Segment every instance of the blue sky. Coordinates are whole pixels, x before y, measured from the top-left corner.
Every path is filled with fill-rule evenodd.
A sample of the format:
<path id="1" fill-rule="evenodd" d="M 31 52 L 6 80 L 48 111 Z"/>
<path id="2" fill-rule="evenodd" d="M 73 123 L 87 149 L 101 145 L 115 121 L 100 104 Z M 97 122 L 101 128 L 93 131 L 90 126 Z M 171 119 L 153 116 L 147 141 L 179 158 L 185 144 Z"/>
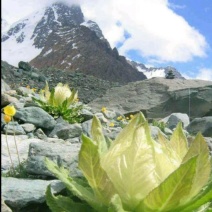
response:
<path id="1" fill-rule="evenodd" d="M 173 66 L 187 78 L 194 78 L 208 80 L 212 80 L 212 0 L 120 0 L 60 0 L 70 5 L 74 3 L 80 4 L 86 20 L 90 19 L 97 22 L 102 30 L 105 37 L 109 42 L 112 48 L 117 47 L 120 54 L 125 56 L 129 59 L 145 64 L 148 67 L 160 67 Z M 56 1 L 54 0 L 15 0 L 2 0 L 2 17 L 10 23 L 13 23 L 35 11 Z"/>

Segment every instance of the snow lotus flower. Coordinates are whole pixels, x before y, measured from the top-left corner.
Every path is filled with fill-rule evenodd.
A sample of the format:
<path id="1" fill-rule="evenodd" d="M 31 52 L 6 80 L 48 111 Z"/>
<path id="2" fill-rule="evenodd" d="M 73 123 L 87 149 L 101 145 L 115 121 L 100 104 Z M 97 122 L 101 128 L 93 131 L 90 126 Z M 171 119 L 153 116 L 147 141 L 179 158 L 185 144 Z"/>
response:
<path id="1" fill-rule="evenodd" d="M 129 124 L 124 128 L 113 142 L 109 141 L 103 136 L 101 123 L 96 116 L 93 119 L 91 132 L 92 138 L 82 135 L 82 144 L 79 156 L 79 167 L 89 185 L 85 186 L 70 177 L 68 171 L 62 167 L 58 167 L 53 162 L 46 158 L 46 162 L 47 168 L 59 178 L 75 196 L 84 201 L 80 203 L 76 203 L 71 199 L 67 197 L 55 197 L 52 193 L 49 186 L 47 190 L 47 203 L 53 211 L 57 206 L 60 210 L 71 211 L 78 211 L 123 212 L 187 212 L 198 211 L 201 206 L 207 208 L 212 200 L 211 164 L 209 150 L 203 136 L 199 133 L 189 147 L 183 131 L 181 122 L 179 123 L 169 142 L 162 134 L 159 134 L 158 142 L 152 139 L 148 123 L 142 113 L 135 115 Z"/>
<path id="2" fill-rule="evenodd" d="M 63 102 L 67 100 L 68 105 L 69 105 L 76 101 L 78 97 L 77 91 L 71 91 L 68 85 L 67 84 L 63 85 L 62 83 L 58 83 L 56 87 L 55 87 L 50 93 L 48 84 L 46 82 L 46 85 L 44 91 L 40 95 L 41 100 L 47 103 L 48 103 L 53 106 L 62 106 Z"/>

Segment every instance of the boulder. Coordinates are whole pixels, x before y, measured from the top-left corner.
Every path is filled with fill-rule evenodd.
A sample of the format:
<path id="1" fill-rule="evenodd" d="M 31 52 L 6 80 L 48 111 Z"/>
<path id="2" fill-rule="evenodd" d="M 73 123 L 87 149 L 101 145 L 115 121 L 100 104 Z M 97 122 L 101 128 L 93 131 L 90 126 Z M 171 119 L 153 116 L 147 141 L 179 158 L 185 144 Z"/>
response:
<path id="1" fill-rule="evenodd" d="M 47 170 L 44 160 L 46 156 L 60 166 L 62 165 L 70 170 L 72 177 L 73 175 L 77 176 L 79 175 L 78 164 L 77 159 L 78 161 L 78 155 L 80 148 L 81 144 L 80 143 L 76 143 L 72 144 L 68 142 L 62 143 L 43 142 L 39 143 L 32 143 L 30 144 L 28 157 L 27 164 L 26 168 L 28 173 L 47 176 L 53 176 L 53 174 Z"/>
<path id="2" fill-rule="evenodd" d="M 51 185 L 51 189 L 54 194 L 60 192 L 65 188 L 62 182 L 58 180 L 54 180 L 48 181 L 36 179 L 21 179 L 9 177 L 2 177 L 2 194 L 3 198 L 9 207 L 16 209 L 13 211 L 20 211 L 20 209 L 25 207 L 33 203 L 44 203 L 45 201 L 45 195 L 46 189 L 49 184 Z"/>
<path id="3" fill-rule="evenodd" d="M 56 124 L 56 122 L 52 116 L 51 116 L 45 111 L 41 108 L 37 107 L 25 107 L 27 108 L 23 108 L 17 111 L 15 115 L 15 118 L 20 120 L 24 122 L 25 123 L 29 123 L 33 124 L 37 127 L 39 127 L 43 129 L 52 130 Z"/>
<path id="4" fill-rule="evenodd" d="M 163 118 L 173 113 L 184 113 L 189 114 L 190 118 L 202 117 L 203 116 L 212 114 L 212 81 L 197 80 L 175 79 L 153 78 L 151 79 L 135 82 L 128 83 L 127 85 L 119 87 L 115 87 L 108 90 L 104 96 L 96 99 L 87 105 L 92 108 L 94 113 L 95 112 L 101 111 L 102 106 L 104 106 L 111 110 L 124 114 L 134 113 L 140 111 L 142 111 L 147 118 Z"/>
<path id="5" fill-rule="evenodd" d="M 187 131 L 192 134 L 198 134 L 196 133 L 201 132 L 203 136 L 210 137 L 212 137 L 212 116 L 207 116 L 209 117 L 197 118 L 196 118 L 193 120 L 191 122 L 186 128 Z"/>

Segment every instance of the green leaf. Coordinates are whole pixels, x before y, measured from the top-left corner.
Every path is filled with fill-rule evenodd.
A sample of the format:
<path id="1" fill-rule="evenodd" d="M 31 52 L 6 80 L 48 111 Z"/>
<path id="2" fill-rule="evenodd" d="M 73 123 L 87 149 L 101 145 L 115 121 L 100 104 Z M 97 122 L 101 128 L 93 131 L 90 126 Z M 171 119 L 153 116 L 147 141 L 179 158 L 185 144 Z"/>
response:
<path id="1" fill-rule="evenodd" d="M 105 205 L 109 205 L 110 200 L 111 198 L 114 194 L 115 190 L 107 175 L 100 165 L 100 155 L 98 146 L 89 138 L 84 135 L 82 135 L 82 143 L 79 155 L 79 167 L 82 171 L 88 182 L 94 191 L 100 202 L 104 204 Z"/>
<path id="2" fill-rule="evenodd" d="M 128 205 L 128 210 L 133 210 L 142 199 L 153 189 L 158 186 L 159 182 L 155 172 L 155 165 L 154 150 L 149 128 L 148 129 L 148 124 L 145 120 L 142 114 L 137 114 L 132 120 L 123 130 L 118 137 L 111 146 L 109 150 L 106 154 L 102 156 L 101 161 L 102 168 L 105 170 L 117 191 L 117 192 L 122 200 L 123 204 Z"/>
<path id="3" fill-rule="evenodd" d="M 67 100 L 68 105 L 67 103 L 68 107 L 69 106 L 74 103 L 74 102 L 77 98 L 78 94 L 78 91 L 73 89 L 71 92 L 71 94 L 69 98 Z"/>
<path id="4" fill-rule="evenodd" d="M 181 207 L 175 211 L 172 212 L 179 212 L 177 211 L 186 212 L 190 212 L 197 209 L 203 205 L 208 203 L 212 203 L 212 180 L 211 178 L 210 181 L 206 187 L 196 196 L 189 202 L 185 205 Z M 212 176 L 210 177 L 212 178 Z"/>
<path id="5" fill-rule="evenodd" d="M 62 209 L 59 205 L 58 207 L 57 201 L 56 201 L 54 196 L 52 195 L 51 190 L 51 186 L 50 184 L 47 188 L 46 193 L 46 202 L 48 206 L 51 210 L 53 212 L 61 212 L 65 211 L 63 210 Z"/>
<path id="6" fill-rule="evenodd" d="M 104 136 L 102 130 L 102 126 L 100 120 L 95 116 L 94 115 L 92 122 L 91 131 L 92 139 L 96 142 L 99 147 L 101 153 L 106 151 L 107 149 L 107 144 Z"/>
<path id="7" fill-rule="evenodd" d="M 183 164 L 174 172 L 163 182 L 156 188 L 152 191 L 149 194 L 139 205 L 136 209 L 137 212 L 144 211 L 158 211 L 156 212 L 165 211 L 172 211 L 176 208 L 180 206 L 182 198 L 188 197 L 188 196 L 192 187 L 193 180 L 195 176 L 195 173 L 197 157 L 194 157 L 189 160 L 185 163 Z"/>
<path id="8" fill-rule="evenodd" d="M 47 204 L 52 211 L 53 212 L 85 212 L 89 211 L 90 212 L 94 212 L 94 211 L 89 205 L 81 203 L 77 203 L 73 201 L 73 200 L 68 197 L 63 196 L 59 195 L 60 196 L 55 196 L 51 193 L 51 189 L 49 185 L 47 188 L 46 195 Z"/>
<path id="9" fill-rule="evenodd" d="M 192 187 L 190 194 L 190 198 L 194 197 L 197 193 L 198 194 L 202 187 L 206 185 L 209 179 L 211 171 L 211 166 L 209 158 L 210 157 L 209 152 L 208 146 L 204 138 L 201 134 L 202 133 L 198 133 L 196 137 L 192 143 L 188 151 L 183 160 L 183 162 L 185 162 L 187 161 L 191 158 L 198 155 L 197 162 L 196 172 Z"/>
<path id="10" fill-rule="evenodd" d="M 55 105 L 54 98 L 55 89 L 53 88 L 51 91 L 50 96 L 48 100 L 48 104 L 53 105 L 51 106 L 58 106 L 56 105 Z"/>
<path id="11" fill-rule="evenodd" d="M 104 212 L 104 210 L 102 210 L 102 206 L 101 203 L 98 202 L 93 193 L 92 190 L 82 186 L 74 181 L 73 180 L 69 175 L 69 174 L 68 170 L 64 169 L 63 167 L 59 167 L 53 162 L 47 158 L 45 158 L 45 162 L 46 166 L 50 172 L 51 171 L 58 179 L 60 179 L 71 192 L 82 200 L 84 200 L 92 207 L 98 211 L 100 211 Z"/>
<path id="12" fill-rule="evenodd" d="M 129 212 L 131 211 L 127 211 L 123 209 L 123 206 L 120 198 L 119 195 L 116 194 L 116 196 L 115 194 L 111 200 L 110 206 L 109 207 L 108 212 Z"/>
<path id="13" fill-rule="evenodd" d="M 170 144 L 171 147 L 176 154 L 177 154 L 179 161 L 182 161 L 188 150 L 188 144 L 185 134 L 183 132 L 182 124 L 183 123 L 179 122 L 176 128 L 171 137 Z"/>

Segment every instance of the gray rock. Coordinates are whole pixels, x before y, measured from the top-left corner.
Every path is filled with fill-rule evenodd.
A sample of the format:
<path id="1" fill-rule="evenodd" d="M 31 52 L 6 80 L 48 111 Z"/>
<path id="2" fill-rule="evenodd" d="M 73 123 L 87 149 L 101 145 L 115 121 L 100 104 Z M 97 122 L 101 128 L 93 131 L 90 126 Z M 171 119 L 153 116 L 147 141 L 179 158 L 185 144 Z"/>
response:
<path id="1" fill-rule="evenodd" d="M 207 114 L 208 115 L 212 113 L 212 81 L 196 80 L 174 79 L 171 80 L 162 78 L 154 78 L 150 79 L 131 83 L 129 83 L 127 85 L 119 87 L 115 87 L 107 91 L 105 95 L 101 98 L 97 98 L 93 101 L 87 105 L 97 112 L 100 111 L 103 105 L 109 109 L 124 114 L 134 113 L 140 111 L 144 113 L 147 118 L 163 118 L 169 115 L 169 114 L 177 112 L 189 114 L 190 118 L 201 117 Z"/>
<path id="2" fill-rule="evenodd" d="M 43 131 L 41 128 L 39 128 L 35 131 L 34 135 L 38 138 L 42 140 L 47 140 L 47 136 Z"/>
<path id="3" fill-rule="evenodd" d="M 13 104 L 18 103 L 18 99 L 15 97 L 13 97 L 5 93 L 1 94 L 1 105 L 2 107 L 6 106 L 10 104 Z"/>
<path id="4" fill-rule="evenodd" d="M 171 115 L 161 120 L 162 121 L 168 125 L 166 126 L 170 129 L 174 129 L 180 121 L 181 122 L 182 122 L 184 128 L 188 126 L 190 122 L 189 118 L 187 114 L 179 113 L 172 113 Z"/>
<path id="5" fill-rule="evenodd" d="M 154 126 L 150 126 L 151 133 L 151 137 L 156 140 L 157 140 L 159 132 L 165 137 L 167 137 L 160 129 L 159 127 Z"/>
<path id="6" fill-rule="evenodd" d="M 6 134 L 6 131 L 8 135 L 15 135 L 13 134 L 18 135 L 25 135 L 26 133 L 23 128 L 23 127 L 18 124 L 18 122 L 9 122 L 9 123 L 5 125 L 3 132 Z"/>
<path id="7" fill-rule="evenodd" d="M 53 117 L 48 114 L 47 112 L 42 109 L 38 107 L 28 107 L 21 109 L 16 112 L 15 117 L 16 118 L 24 122 L 25 123 L 29 123 L 33 124 L 37 127 L 39 127 L 43 129 L 47 129 L 49 130 L 53 129 L 56 124 L 56 122 Z"/>
<path id="8" fill-rule="evenodd" d="M 208 145 L 209 149 L 209 150 L 212 156 L 212 137 L 204 137 Z"/>
<path id="9" fill-rule="evenodd" d="M 6 92 L 7 91 L 11 90 L 10 86 L 2 79 L 1 80 L 1 94 Z"/>
<path id="10" fill-rule="evenodd" d="M 38 143 L 31 143 L 29 148 L 29 152 L 26 169 L 27 169 L 27 172 L 34 174 L 42 175 L 47 176 L 52 176 L 52 173 L 48 171 L 46 167 L 44 162 L 44 158 L 47 157 L 53 161 L 60 166 L 62 165 L 70 170 L 72 176 L 75 175 L 75 176 L 79 176 L 78 164 L 77 159 L 78 161 L 78 155 L 80 148 L 81 144 L 75 144 L 65 143 L 67 144 L 60 143 L 56 143 L 52 144 L 51 142 L 42 142 Z"/>
<path id="11" fill-rule="evenodd" d="M 82 132 L 82 128 L 80 124 L 76 123 L 77 124 L 58 123 L 53 130 L 49 135 L 49 137 L 55 137 L 53 136 L 57 135 L 57 137 L 65 140 L 71 138 L 79 137 L 80 136 Z"/>
<path id="12" fill-rule="evenodd" d="M 21 179 L 9 177 L 5 178 L 6 177 L 2 177 L 2 195 L 5 201 L 11 208 L 15 208 L 16 210 L 17 211 L 26 206 L 32 203 L 44 203 L 45 201 L 45 195 L 46 189 L 49 184 L 51 185 L 51 189 L 54 194 L 60 192 L 65 188 L 62 182 L 58 180 L 53 180 L 49 181 L 32 179 Z"/>
<path id="13" fill-rule="evenodd" d="M 89 121 L 86 121 L 81 124 L 82 128 L 82 130 L 85 135 L 90 137 L 91 136 L 90 131 L 91 133 L 92 120 L 87 120 Z"/>
<path id="14" fill-rule="evenodd" d="M 18 94 L 22 95 L 23 96 L 29 96 L 33 94 L 34 93 L 31 89 L 24 87 L 19 87 L 17 90 Z"/>
<path id="15" fill-rule="evenodd" d="M 191 122 L 186 128 L 187 131 L 192 134 L 198 134 L 196 133 L 201 132 L 203 136 L 210 137 L 212 137 L 212 116 L 207 116 L 209 117 L 197 118 L 196 118 L 193 120 Z"/>
<path id="16" fill-rule="evenodd" d="M 7 136 L 3 134 L 1 134 L 1 146 L 2 144 L 1 161 L 2 159 L 1 166 L 2 170 L 9 170 L 9 169 L 11 166 L 11 162 L 9 156 L 7 145 L 7 141 L 8 143 L 10 152 L 13 163 L 16 167 L 18 164 L 18 157 L 16 149 L 15 140 L 16 139 L 17 146 L 21 162 L 27 159 L 28 156 L 29 146 L 31 142 L 41 142 L 41 140 L 37 139 L 28 139 L 28 136 L 24 135 L 18 135 L 14 137 L 15 136 L 9 135 Z"/>
<path id="17" fill-rule="evenodd" d="M 85 121 L 89 120 L 93 118 L 93 113 L 87 109 L 82 109 L 81 114 L 83 116 L 84 120 Z"/>
<path id="18" fill-rule="evenodd" d="M 28 133 L 34 131 L 36 128 L 34 124 L 30 124 L 27 123 L 19 125 L 23 128 L 26 133 Z"/>

